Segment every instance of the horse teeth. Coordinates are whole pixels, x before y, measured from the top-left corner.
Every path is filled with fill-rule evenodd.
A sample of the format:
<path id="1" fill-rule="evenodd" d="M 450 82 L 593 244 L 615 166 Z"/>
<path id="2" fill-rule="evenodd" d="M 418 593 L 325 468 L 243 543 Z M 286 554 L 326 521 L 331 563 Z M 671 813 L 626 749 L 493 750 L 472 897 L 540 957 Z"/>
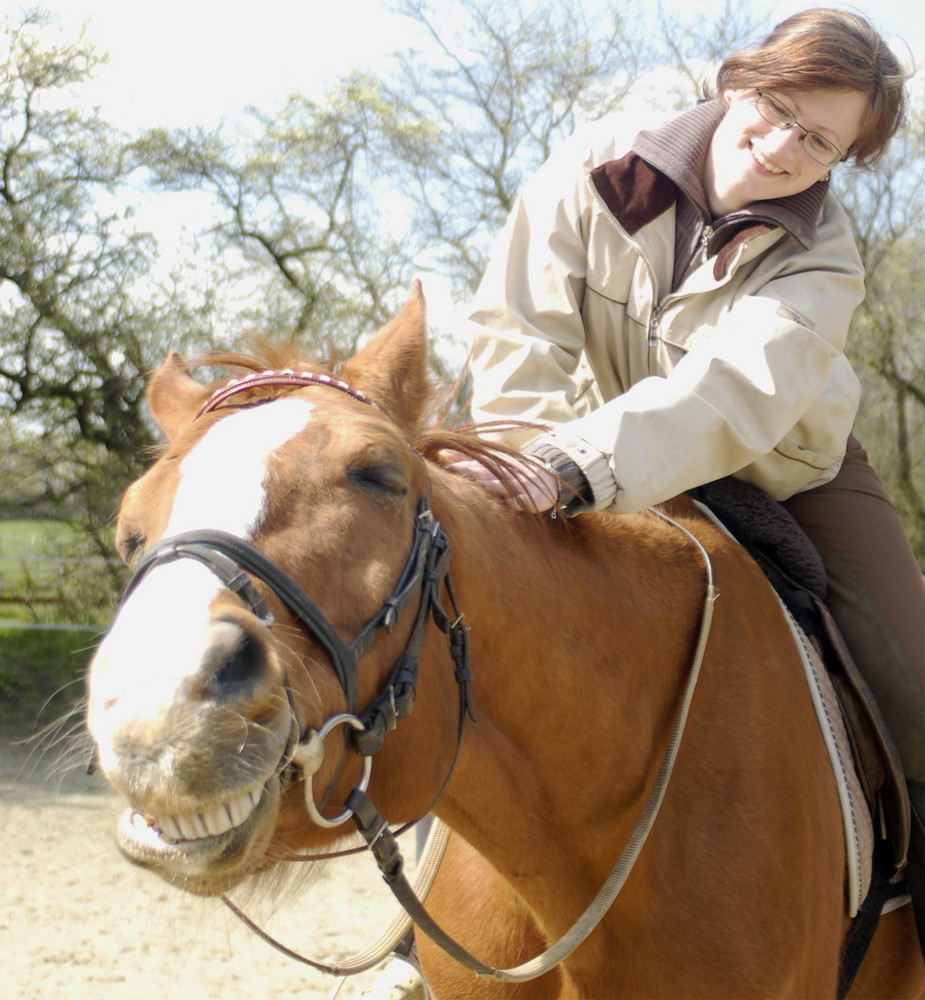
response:
<path id="1" fill-rule="evenodd" d="M 193 820 L 193 817 L 189 815 L 176 815 L 175 820 L 180 830 L 182 839 L 191 840 L 200 839 L 200 835 Z"/>
<path id="2" fill-rule="evenodd" d="M 243 794 L 231 802 L 221 805 L 206 813 L 192 814 L 180 814 L 157 817 L 151 817 L 138 813 L 133 816 L 132 823 L 141 833 L 157 827 L 163 840 L 170 841 L 192 841 L 220 835 L 244 823 L 259 803 L 262 793 L 260 788 Z"/>
<path id="3" fill-rule="evenodd" d="M 202 817 L 209 835 L 215 836 L 223 833 L 232 828 L 234 824 L 227 807 L 223 805 L 212 811 L 206 814 Z"/>
<path id="4" fill-rule="evenodd" d="M 180 829 L 174 821 L 173 816 L 158 816 L 155 824 L 161 832 L 161 836 L 166 840 L 182 840 L 184 836 L 180 833 Z"/>
<path id="5" fill-rule="evenodd" d="M 246 793 L 227 805 L 235 827 L 241 825 L 248 817 L 253 810 L 255 803 L 251 797 L 252 793 Z"/>
<path id="6" fill-rule="evenodd" d="M 156 822 L 150 817 L 141 813 L 135 812 L 131 817 L 134 828 L 143 833 L 148 832 Z"/>

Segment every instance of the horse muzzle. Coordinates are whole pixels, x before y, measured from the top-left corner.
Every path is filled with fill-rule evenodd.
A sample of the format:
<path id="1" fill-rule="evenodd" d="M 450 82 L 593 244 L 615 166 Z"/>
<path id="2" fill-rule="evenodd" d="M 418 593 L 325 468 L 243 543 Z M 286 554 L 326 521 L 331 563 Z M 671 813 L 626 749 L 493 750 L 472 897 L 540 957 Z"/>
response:
<path id="1" fill-rule="evenodd" d="M 91 664 L 91 693 L 88 720 L 105 777 L 130 805 L 118 826 L 117 843 L 124 856 L 192 892 L 210 894 L 224 891 L 259 867 L 272 835 L 280 800 L 280 772 L 298 735 L 287 695 L 285 677 L 271 632 L 231 598 L 215 599 L 205 620 L 180 619 L 158 634 L 139 641 L 132 606 L 128 603 Z"/>

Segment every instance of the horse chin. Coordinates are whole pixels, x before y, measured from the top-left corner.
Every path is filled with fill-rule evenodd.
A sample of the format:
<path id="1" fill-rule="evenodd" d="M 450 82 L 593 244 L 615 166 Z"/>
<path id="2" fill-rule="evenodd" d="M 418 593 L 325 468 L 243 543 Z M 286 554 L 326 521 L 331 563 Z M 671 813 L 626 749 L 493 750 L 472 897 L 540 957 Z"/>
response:
<path id="1" fill-rule="evenodd" d="M 116 839 L 118 848 L 130 862 L 153 872 L 171 884 L 196 895 L 213 896 L 226 892 L 267 864 L 266 853 L 272 837 L 280 804 L 280 781 L 274 776 L 263 786 L 245 792 L 232 801 L 198 817 L 155 817 L 130 808 L 123 813 L 118 823 Z M 233 824 L 227 829 L 219 829 L 229 822 Z"/>

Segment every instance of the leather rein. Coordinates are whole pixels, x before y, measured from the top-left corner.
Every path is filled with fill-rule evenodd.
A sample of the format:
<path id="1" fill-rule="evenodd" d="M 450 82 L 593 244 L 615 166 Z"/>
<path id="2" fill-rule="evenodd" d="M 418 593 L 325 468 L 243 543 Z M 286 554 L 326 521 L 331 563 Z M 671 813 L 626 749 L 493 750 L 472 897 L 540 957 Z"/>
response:
<path id="1" fill-rule="evenodd" d="M 367 760 L 361 782 L 347 797 L 344 811 L 332 820 L 321 816 L 312 799 L 310 775 L 306 777 L 306 804 L 316 824 L 332 828 L 351 818 L 379 864 L 380 872 L 407 914 L 392 924 L 382 939 L 385 950 L 370 949 L 356 960 L 334 965 L 313 961 L 270 937 L 226 896 L 221 897 L 226 906 L 264 941 L 291 958 L 333 975 L 350 975 L 375 966 L 390 951 L 413 922 L 452 957 L 481 976 L 508 982 L 526 982 L 544 974 L 571 954 L 601 921 L 627 879 L 654 823 L 671 776 L 710 631 L 715 593 L 709 556 L 695 535 L 660 511 L 652 512 L 680 529 L 698 549 L 706 565 L 707 584 L 700 635 L 676 719 L 656 779 L 635 830 L 604 885 L 573 927 L 547 951 L 515 968 L 499 969 L 486 965 L 467 952 L 432 920 L 403 872 L 404 862 L 394 834 L 367 794 L 370 759 L 399 720 L 408 716 L 414 705 L 419 655 L 430 619 L 448 636 L 460 695 L 456 755 L 437 798 L 441 796 L 455 768 L 461 748 L 466 718 L 472 718 L 469 631 L 458 608 L 449 573 L 450 542 L 431 513 L 428 491 L 418 503 L 412 548 L 392 594 L 352 641 L 346 644 L 317 605 L 290 576 L 247 541 L 223 531 L 204 529 L 164 538 L 145 553 L 127 586 L 123 601 L 154 567 L 183 558 L 194 559 L 208 568 L 268 627 L 274 619 L 250 577 L 259 579 L 280 599 L 327 652 L 344 693 L 348 712 L 329 719 L 320 733 L 344 723 L 353 749 Z M 419 599 L 412 631 L 381 695 L 358 717 L 358 661 L 379 633 L 390 630 L 417 595 Z M 377 406 L 370 398 L 330 375 L 288 371 L 256 373 L 227 383 L 209 398 L 194 419 L 212 411 L 240 392 L 266 386 L 323 386 L 336 389 L 365 404 Z M 301 733 L 280 766 L 308 764 L 320 749 L 319 732 Z M 448 615 L 438 600 L 441 587 L 446 589 L 455 617 Z M 299 728 L 287 683 L 294 727 Z M 430 870 L 423 881 L 428 885 L 435 872 Z M 426 868 L 434 862 L 425 857 L 422 866 Z M 439 852 L 446 841 L 445 827 Z"/>

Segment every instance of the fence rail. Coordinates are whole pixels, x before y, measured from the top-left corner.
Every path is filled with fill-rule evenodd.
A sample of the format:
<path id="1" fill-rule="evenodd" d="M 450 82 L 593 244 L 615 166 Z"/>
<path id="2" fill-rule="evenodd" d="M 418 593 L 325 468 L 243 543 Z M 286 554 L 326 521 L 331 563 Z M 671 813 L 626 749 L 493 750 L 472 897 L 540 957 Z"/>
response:
<path id="1" fill-rule="evenodd" d="M 36 630 L 55 631 L 83 631 L 101 634 L 109 627 L 105 625 L 61 623 L 30 623 L 14 621 L 0 621 L 0 632 L 10 630 Z"/>
<path id="2" fill-rule="evenodd" d="M 83 615 L 68 615 L 62 611 L 75 602 L 69 591 L 74 591 L 73 578 L 84 568 L 95 576 L 110 565 L 121 566 L 120 560 L 98 556 L 76 557 L 39 555 L 20 552 L 13 556 L 7 548 L 5 555 L 0 555 L 0 629 L 55 629 L 77 631 L 104 631 L 106 626 L 89 623 L 22 621 L 22 617 L 83 617 Z M 95 619 L 100 612 L 88 608 L 88 615 Z"/>

